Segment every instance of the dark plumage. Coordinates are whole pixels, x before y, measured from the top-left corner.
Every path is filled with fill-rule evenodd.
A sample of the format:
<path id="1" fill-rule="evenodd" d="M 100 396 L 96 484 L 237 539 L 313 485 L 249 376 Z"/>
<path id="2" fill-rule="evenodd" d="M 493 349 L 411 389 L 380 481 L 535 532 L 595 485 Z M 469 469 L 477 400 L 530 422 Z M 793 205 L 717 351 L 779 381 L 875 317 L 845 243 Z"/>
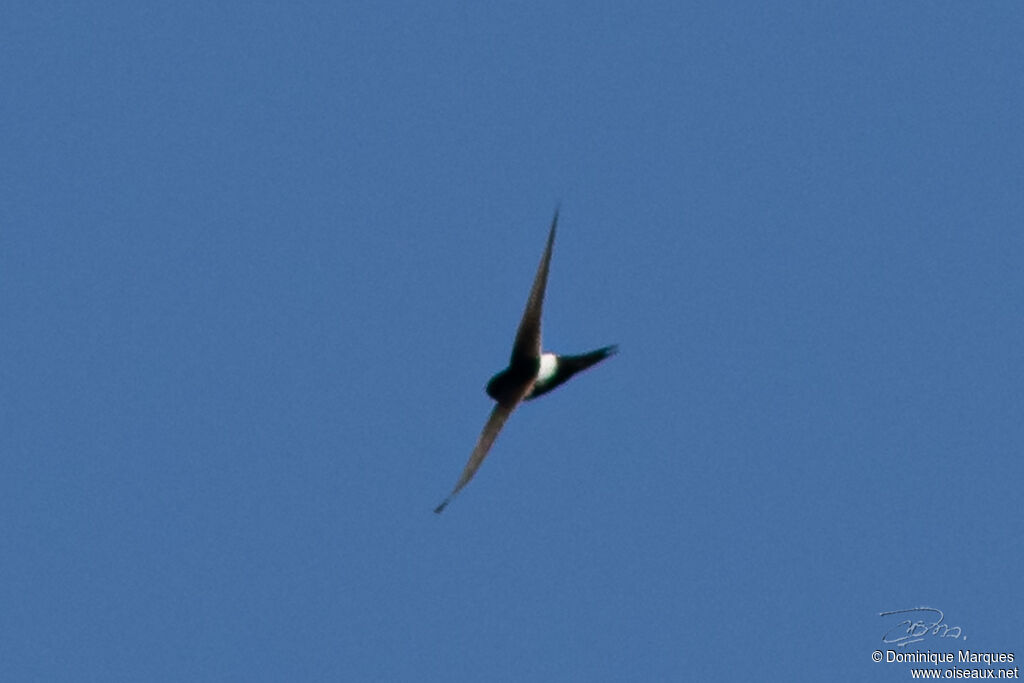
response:
<path id="1" fill-rule="evenodd" d="M 491 448 L 506 420 L 520 403 L 547 393 L 565 382 L 575 374 L 592 366 L 617 352 L 617 346 L 608 346 L 581 355 L 559 356 L 541 351 L 541 317 L 549 267 L 558 219 L 556 209 L 547 241 L 513 345 L 508 367 L 491 378 L 486 387 L 487 394 L 497 402 L 463 471 L 450 494 L 433 512 L 440 514 L 454 497 L 472 478 Z"/>

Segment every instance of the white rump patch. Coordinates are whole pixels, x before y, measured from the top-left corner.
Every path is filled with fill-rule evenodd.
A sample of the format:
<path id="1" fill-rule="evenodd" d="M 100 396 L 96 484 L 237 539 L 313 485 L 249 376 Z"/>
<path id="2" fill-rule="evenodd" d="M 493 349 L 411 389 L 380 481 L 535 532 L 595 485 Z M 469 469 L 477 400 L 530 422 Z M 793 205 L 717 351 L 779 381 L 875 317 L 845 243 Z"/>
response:
<path id="1" fill-rule="evenodd" d="M 540 360 L 540 365 L 537 378 L 537 383 L 543 385 L 553 378 L 557 369 L 558 364 L 556 355 L 552 353 L 542 353 Z"/>

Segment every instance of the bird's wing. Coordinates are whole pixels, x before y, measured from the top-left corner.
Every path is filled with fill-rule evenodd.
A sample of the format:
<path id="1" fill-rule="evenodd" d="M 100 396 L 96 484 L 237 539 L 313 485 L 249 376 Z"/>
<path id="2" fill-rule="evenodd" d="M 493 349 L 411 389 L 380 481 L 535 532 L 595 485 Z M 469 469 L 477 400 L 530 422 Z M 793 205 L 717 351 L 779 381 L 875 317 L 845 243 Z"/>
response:
<path id="1" fill-rule="evenodd" d="M 522 395 L 514 400 L 503 403 L 498 403 L 493 410 L 463 471 L 453 490 L 449 495 L 433 512 L 441 513 L 458 492 L 471 480 L 485 458 L 507 419 L 522 400 Z M 532 385 L 532 381 L 523 393 L 527 393 Z"/>
<path id="2" fill-rule="evenodd" d="M 549 233 L 545 250 L 541 259 L 523 316 L 516 335 L 511 356 L 510 365 L 515 365 L 521 361 L 539 358 L 541 354 L 541 318 L 543 301 L 546 287 L 549 267 L 558 218 L 558 210 L 556 209 Z"/>

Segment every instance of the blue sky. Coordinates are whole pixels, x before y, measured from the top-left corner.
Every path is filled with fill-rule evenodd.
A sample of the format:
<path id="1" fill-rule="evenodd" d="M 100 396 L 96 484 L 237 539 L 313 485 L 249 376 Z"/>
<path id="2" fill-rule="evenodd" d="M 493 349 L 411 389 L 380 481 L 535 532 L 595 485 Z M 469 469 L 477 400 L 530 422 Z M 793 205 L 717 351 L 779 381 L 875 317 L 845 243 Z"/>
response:
<path id="1" fill-rule="evenodd" d="M 963 638 L 931 637 L 906 649 L 1024 653 L 1024 524 L 1021 519 L 1024 383 L 1024 11 L 1018 3 L 691 4 L 211 3 L 12 3 L 0 12 L 0 320 L 0 666 L 5 680 L 907 680 L 910 665 L 870 661 L 896 619 L 878 613 L 923 605 L 941 609 Z M 441 517 L 430 513 L 455 481 L 492 406 L 482 387 L 504 365 L 556 204 L 562 207 L 545 308 L 544 347 L 568 354 L 618 342 L 620 354 L 514 414 L 477 476 Z"/>

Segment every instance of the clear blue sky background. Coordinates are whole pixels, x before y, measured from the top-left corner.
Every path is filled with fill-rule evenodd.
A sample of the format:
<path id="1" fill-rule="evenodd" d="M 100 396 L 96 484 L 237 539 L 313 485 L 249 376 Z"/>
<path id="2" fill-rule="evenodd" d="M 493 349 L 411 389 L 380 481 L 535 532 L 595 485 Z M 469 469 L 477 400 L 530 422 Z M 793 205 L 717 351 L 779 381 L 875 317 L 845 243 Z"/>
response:
<path id="1" fill-rule="evenodd" d="M 913 647 L 1024 653 L 1022 467 L 1024 400 L 1024 8 L 1018 3 L 650 3 L 619 7 L 561 3 L 12 3 L 0 11 L 0 671 L 3 680 L 609 680 L 908 680 L 909 666 L 870 661 L 893 620 L 878 612 L 921 605 L 939 607 L 968 640 L 932 638 Z M 571 353 L 619 342 L 621 354 L 515 414 L 477 477 L 441 517 L 430 512 L 456 480 L 491 407 L 482 385 L 504 365 L 556 203 L 563 209 L 545 307 L 545 348 Z"/>

